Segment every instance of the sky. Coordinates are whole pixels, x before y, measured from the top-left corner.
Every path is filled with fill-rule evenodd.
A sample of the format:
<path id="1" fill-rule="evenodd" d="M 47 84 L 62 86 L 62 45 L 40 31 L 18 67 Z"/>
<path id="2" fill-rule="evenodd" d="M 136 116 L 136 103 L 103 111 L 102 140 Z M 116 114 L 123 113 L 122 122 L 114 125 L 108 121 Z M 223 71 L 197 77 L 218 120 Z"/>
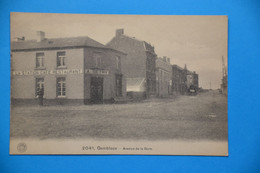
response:
<path id="1" fill-rule="evenodd" d="M 45 38 L 55 38 L 68 37 L 87 36 L 103 44 L 108 43 L 115 35 L 115 29 L 124 28 L 124 34 L 147 42 L 155 47 L 155 52 L 159 57 L 166 56 L 171 59 L 171 64 L 176 64 L 182 67 L 186 64 L 188 69 L 199 74 L 199 87 L 216 89 L 220 87 L 222 75 L 222 55 L 227 66 L 227 16 L 193 16 L 139 15 L 101 15 L 79 14 L 62 14 L 40 13 L 11 13 L 11 41 L 16 37 L 20 37 L 24 36 L 26 40 L 36 39 L 36 31 L 45 31 Z"/>

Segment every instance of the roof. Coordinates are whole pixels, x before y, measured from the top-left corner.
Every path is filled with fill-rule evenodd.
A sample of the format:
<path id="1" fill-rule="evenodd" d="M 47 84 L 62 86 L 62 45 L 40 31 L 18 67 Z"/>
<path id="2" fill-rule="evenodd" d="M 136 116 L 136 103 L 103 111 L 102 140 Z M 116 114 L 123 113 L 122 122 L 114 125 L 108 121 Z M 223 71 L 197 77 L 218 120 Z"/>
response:
<path id="1" fill-rule="evenodd" d="M 134 40 L 135 42 L 139 42 L 143 46 L 144 50 L 152 53 L 155 54 L 154 47 L 150 44 L 145 41 L 137 39 L 138 38 L 133 37 L 123 34 L 119 35 L 121 36 L 116 36 L 112 38 L 112 40 L 107 43 L 106 45 L 110 47 L 110 42 L 112 42 L 113 39 L 117 38 L 122 38 L 122 37 Z"/>
<path id="2" fill-rule="evenodd" d="M 154 47 L 150 44 L 145 41 L 137 39 L 138 38 L 128 36 L 128 35 L 123 34 L 120 36 L 122 36 L 135 40 L 135 41 L 143 43 L 146 50 L 149 51 L 154 52 Z"/>
<path id="3" fill-rule="evenodd" d="M 185 69 L 175 64 L 171 66 L 173 67 L 183 71 L 184 69 L 185 71 Z M 193 75 L 197 73 L 195 71 L 191 71 L 186 69 L 187 74 L 192 74 Z"/>
<path id="4" fill-rule="evenodd" d="M 138 39 L 134 37 L 129 36 L 124 34 L 121 34 L 123 35 L 119 35 L 121 36 L 129 38 L 139 42 L 145 42 L 142 40 Z"/>
<path id="5" fill-rule="evenodd" d="M 181 67 L 175 64 L 173 65 L 172 66 L 180 70 L 184 70 L 185 69 Z"/>
<path id="6" fill-rule="evenodd" d="M 11 50 L 22 50 L 41 49 L 52 49 L 57 48 L 76 47 L 89 47 L 104 48 L 108 48 L 108 47 L 90 38 L 85 36 L 86 37 L 78 37 L 58 38 L 52 38 L 44 39 L 43 41 L 37 42 L 36 40 L 20 41 L 11 42 Z"/>

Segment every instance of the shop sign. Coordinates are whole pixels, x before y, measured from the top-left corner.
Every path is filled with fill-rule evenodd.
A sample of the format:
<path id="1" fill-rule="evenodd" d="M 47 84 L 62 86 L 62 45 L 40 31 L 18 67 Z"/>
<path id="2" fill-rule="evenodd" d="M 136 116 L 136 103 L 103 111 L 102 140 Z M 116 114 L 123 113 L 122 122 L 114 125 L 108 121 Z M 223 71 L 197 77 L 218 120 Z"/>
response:
<path id="1" fill-rule="evenodd" d="M 94 69 L 85 69 L 85 74 L 94 74 L 107 75 L 109 74 L 109 71 L 108 70 Z"/>
<path id="2" fill-rule="evenodd" d="M 81 69 L 61 69 L 59 70 L 43 70 L 25 71 L 11 71 L 11 75 L 14 76 L 21 76 L 38 75 L 53 75 L 57 74 L 59 75 L 76 74 L 83 74 L 83 70 Z M 109 71 L 108 70 L 92 69 L 85 69 L 85 74 L 93 74 L 108 75 L 109 73 Z"/>

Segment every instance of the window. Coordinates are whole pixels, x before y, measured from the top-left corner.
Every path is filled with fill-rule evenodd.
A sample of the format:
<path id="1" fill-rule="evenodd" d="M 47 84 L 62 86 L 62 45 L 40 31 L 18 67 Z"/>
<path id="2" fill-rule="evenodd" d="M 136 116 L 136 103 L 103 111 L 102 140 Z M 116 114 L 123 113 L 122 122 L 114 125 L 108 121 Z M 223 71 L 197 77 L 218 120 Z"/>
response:
<path id="1" fill-rule="evenodd" d="M 121 68 L 121 60 L 119 56 L 116 56 L 116 69 L 120 70 Z"/>
<path id="2" fill-rule="evenodd" d="M 122 96 L 122 75 L 116 75 L 116 96 Z"/>
<path id="3" fill-rule="evenodd" d="M 44 53 L 36 53 L 36 68 L 39 68 L 44 67 Z"/>
<path id="4" fill-rule="evenodd" d="M 41 93 L 43 97 L 44 93 L 44 78 L 36 78 L 36 83 L 35 96 L 38 97 Z"/>
<path id="5" fill-rule="evenodd" d="M 57 67 L 65 67 L 65 52 L 57 52 Z"/>
<path id="6" fill-rule="evenodd" d="M 65 97 L 66 95 L 66 84 L 65 77 L 59 77 L 61 78 L 57 78 L 57 97 Z"/>
<path id="7" fill-rule="evenodd" d="M 101 55 L 97 53 L 96 53 L 93 55 L 95 63 L 95 67 L 98 67 L 96 68 L 101 67 Z"/>

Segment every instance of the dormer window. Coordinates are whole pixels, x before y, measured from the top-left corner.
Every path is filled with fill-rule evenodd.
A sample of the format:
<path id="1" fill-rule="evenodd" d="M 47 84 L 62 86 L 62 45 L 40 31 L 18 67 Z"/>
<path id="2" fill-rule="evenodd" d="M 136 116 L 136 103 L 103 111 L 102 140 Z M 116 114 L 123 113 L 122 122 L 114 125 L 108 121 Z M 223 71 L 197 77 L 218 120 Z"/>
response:
<path id="1" fill-rule="evenodd" d="M 66 60 L 65 51 L 61 52 L 57 52 L 57 67 L 66 67 L 65 58 Z"/>

